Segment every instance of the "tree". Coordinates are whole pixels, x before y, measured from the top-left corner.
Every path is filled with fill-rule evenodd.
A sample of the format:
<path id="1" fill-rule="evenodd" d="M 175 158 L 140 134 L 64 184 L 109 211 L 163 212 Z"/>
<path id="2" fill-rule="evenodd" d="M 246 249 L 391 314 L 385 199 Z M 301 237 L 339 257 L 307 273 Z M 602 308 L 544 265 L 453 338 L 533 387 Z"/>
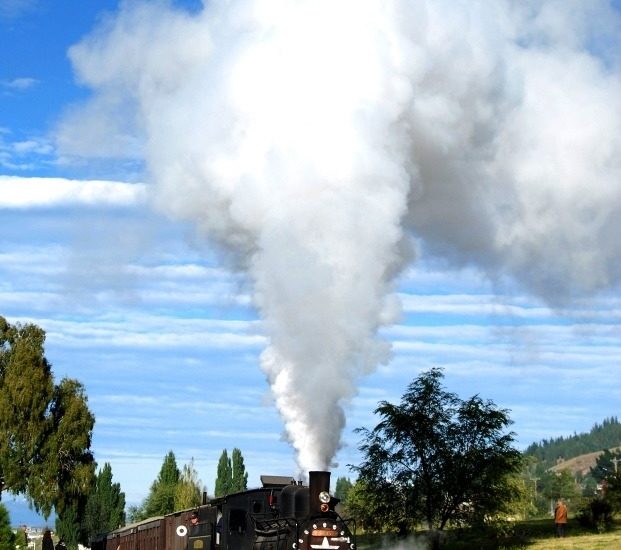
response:
<path id="1" fill-rule="evenodd" d="M 0 503 L 0 550 L 15 550 L 16 546 L 15 535 L 12 530 L 8 511 L 4 505 Z"/>
<path id="2" fill-rule="evenodd" d="M 349 492 L 352 488 L 353 484 L 348 478 L 344 477 L 338 477 L 336 482 L 335 489 L 335 497 L 339 499 L 340 501 L 344 503 L 348 496 Z"/>
<path id="3" fill-rule="evenodd" d="M 364 435 L 360 447 L 365 460 L 354 468 L 368 493 L 378 494 L 391 503 L 391 511 L 382 517 L 385 523 L 404 534 L 412 528 L 411 520 L 423 520 L 430 529 L 443 529 L 449 521 L 469 523 L 481 522 L 503 511 L 514 496 L 515 486 L 514 479 L 521 466 L 521 453 L 512 447 L 513 434 L 504 432 L 511 422 L 506 410 L 498 409 L 493 402 L 484 400 L 477 396 L 462 401 L 456 394 L 446 391 L 441 384 L 443 374 L 441 369 L 434 368 L 415 379 L 408 387 L 398 406 L 384 401 L 379 403 L 375 413 L 380 415 L 381 421 L 372 431 L 362 428 L 357 431 Z M 399 517 L 394 517 L 394 509 L 399 509 Z"/>
<path id="4" fill-rule="evenodd" d="M 409 513 L 405 508 L 395 504 L 402 500 L 393 500 L 399 497 L 396 492 L 398 488 L 394 485 L 386 485 L 388 493 L 377 492 L 374 487 L 370 485 L 362 479 L 358 479 L 350 490 L 345 501 L 345 506 L 348 514 L 355 518 L 358 525 L 371 532 L 380 532 L 401 527 L 402 532 L 411 520 Z"/>
<path id="5" fill-rule="evenodd" d="M 188 464 L 184 465 L 175 492 L 175 510 L 181 510 L 186 509 L 200 505 L 202 500 L 202 492 L 207 490 L 202 485 L 194 466 L 194 459 L 192 458 Z"/>
<path id="6" fill-rule="evenodd" d="M 555 501 L 559 499 L 570 500 L 579 496 L 581 492 L 579 487 L 570 471 L 566 469 L 556 471 L 546 471 L 541 477 L 541 491 L 543 496 L 550 501 Z"/>
<path id="7" fill-rule="evenodd" d="M 55 524 L 55 530 L 57 537 L 63 539 L 69 550 L 78 550 L 78 544 L 84 542 L 81 531 L 80 520 L 79 519 L 84 508 L 84 502 L 75 502 L 64 508 L 62 516 L 57 516 Z"/>
<path id="8" fill-rule="evenodd" d="M 248 475 L 245 470 L 244 460 L 241 452 L 238 448 L 234 448 L 230 458 L 226 449 L 224 449 L 219 459 L 214 491 L 216 497 L 222 496 L 245 490 L 247 489 L 247 481 Z"/>
<path id="9" fill-rule="evenodd" d="M 219 459 L 217 469 L 217 474 L 214 491 L 216 497 L 223 496 L 231 493 L 232 471 L 232 466 L 226 449 L 224 449 Z"/>
<path id="10" fill-rule="evenodd" d="M 121 490 L 120 483 L 114 483 L 111 465 L 106 462 L 102 469 L 98 472 L 93 489 L 86 502 L 81 528 L 88 547 L 96 535 L 115 529 L 123 525 L 125 521 L 125 495 Z"/>
<path id="11" fill-rule="evenodd" d="M 605 479 L 618 472 L 621 472 L 621 450 L 612 451 L 605 448 L 602 453 L 597 457 L 595 466 L 590 468 L 590 474 L 596 481 L 600 482 Z"/>
<path id="12" fill-rule="evenodd" d="M 94 417 L 88 408 L 84 388 L 77 380 L 65 379 L 55 386 L 50 364 L 44 356 L 45 332 L 34 324 L 12 325 L 0 316 L 0 495 L 3 490 L 24 494 L 36 510 L 48 517 L 53 507 L 61 517 L 65 510 L 75 506 L 89 491 L 94 478 L 95 463 L 90 449 Z"/>
<path id="13" fill-rule="evenodd" d="M 149 517 L 168 514 L 175 511 L 175 495 L 180 476 L 180 472 L 177 466 L 175 456 L 172 449 L 165 457 L 157 478 L 152 485 L 149 493 L 144 504 L 144 511 L 145 517 Z"/>
<path id="14" fill-rule="evenodd" d="M 244 491 L 247 489 L 247 483 L 248 475 L 245 469 L 244 460 L 240 449 L 234 448 L 231 455 L 232 467 L 231 477 L 232 476 L 230 489 L 232 493 Z"/>

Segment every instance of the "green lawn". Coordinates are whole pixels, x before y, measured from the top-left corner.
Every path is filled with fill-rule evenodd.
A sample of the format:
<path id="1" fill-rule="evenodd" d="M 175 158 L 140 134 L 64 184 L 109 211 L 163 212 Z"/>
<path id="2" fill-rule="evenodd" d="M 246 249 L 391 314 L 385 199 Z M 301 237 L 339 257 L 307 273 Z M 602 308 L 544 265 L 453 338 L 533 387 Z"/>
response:
<path id="1" fill-rule="evenodd" d="M 453 531 L 444 534 L 441 550 L 610 550 L 621 549 L 621 522 L 616 523 L 611 531 L 598 534 L 580 527 L 577 522 L 570 521 L 566 537 L 562 539 L 555 538 L 554 525 L 550 519 L 519 522 L 511 525 L 511 529 L 503 534 L 489 532 L 485 533 L 459 532 Z M 358 535 L 358 550 L 423 550 L 430 547 L 423 533 L 406 541 L 397 541 L 390 535 Z"/>

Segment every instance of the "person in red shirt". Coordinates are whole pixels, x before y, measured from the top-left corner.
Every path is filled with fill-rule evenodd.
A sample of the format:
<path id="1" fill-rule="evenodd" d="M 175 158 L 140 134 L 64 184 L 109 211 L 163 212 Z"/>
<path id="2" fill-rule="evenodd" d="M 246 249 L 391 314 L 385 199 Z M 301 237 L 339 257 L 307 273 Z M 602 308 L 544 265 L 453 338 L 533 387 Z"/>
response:
<path id="1" fill-rule="evenodd" d="M 565 530 L 567 523 L 567 508 L 562 499 L 559 499 L 556 506 L 554 510 L 554 518 L 556 530 L 557 537 L 565 537 Z"/>

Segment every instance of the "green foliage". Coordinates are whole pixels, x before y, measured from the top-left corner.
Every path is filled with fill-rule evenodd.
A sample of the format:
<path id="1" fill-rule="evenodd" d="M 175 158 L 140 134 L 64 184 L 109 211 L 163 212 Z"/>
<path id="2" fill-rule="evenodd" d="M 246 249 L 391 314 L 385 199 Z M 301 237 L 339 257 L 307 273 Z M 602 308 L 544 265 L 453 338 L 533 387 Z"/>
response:
<path id="1" fill-rule="evenodd" d="M 202 493 L 205 489 L 202 485 L 194 466 L 194 461 L 192 457 L 190 463 L 184 465 L 178 482 L 176 487 L 175 496 L 175 510 L 179 510 L 188 509 L 200 505 L 202 500 Z"/>
<path id="2" fill-rule="evenodd" d="M 613 451 L 606 449 L 604 449 L 601 455 L 597 457 L 595 466 L 590 469 L 590 474 L 595 480 L 599 482 L 619 472 L 621 473 L 621 450 Z"/>
<path id="3" fill-rule="evenodd" d="M 357 525 L 367 532 L 385 532 L 394 530 L 401 531 L 407 531 L 411 519 L 406 509 L 400 505 L 403 500 L 397 485 L 387 482 L 380 485 L 376 484 L 372 485 L 363 480 L 358 479 L 350 490 L 344 503 L 348 513 L 352 517 L 356 518 Z"/>
<path id="4" fill-rule="evenodd" d="M 36 510 L 48 517 L 53 507 L 61 517 L 66 508 L 73 507 L 88 492 L 93 481 L 95 464 L 90 448 L 94 418 L 88 407 L 83 386 L 77 380 L 65 379 L 55 386 L 50 364 L 44 356 L 45 331 L 34 325 L 11 325 L 0 316 L 0 477 L 4 482 L 0 489 L 24 494 Z"/>
<path id="5" fill-rule="evenodd" d="M 248 475 L 245 469 L 244 460 L 240 449 L 234 448 L 232 452 L 231 459 L 232 464 L 231 471 L 231 482 L 230 489 L 232 493 L 244 491 L 247 489 L 247 483 Z"/>
<path id="6" fill-rule="evenodd" d="M 157 479 L 153 483 L 149 493 L 144 504 L 144 513 L 145 517 L 149 517 L 163 515 L 171 513 L 175 511 L 175 498 L 176 490 L 180 477 L 180 472 L 177 466 L 175 456 L 172 449 L 165 457 Z"/>
<path id="7" fill-rule="evenodd" d="M 335 492 L 334 496 L 344 503 L 347 499 L 349 493 L 353 486 L 353 484 L 348 478 L 344 477 L 338 477 L 336 483 L 335 488 Z"/>
<path id="8" fill-rule="evenodd" d="M 611 527 L 613 518 L 613 510 L 611 505 L 603 498 L 598 497 L 589 501 L 584 507 L 580 509 L 577 516 L 580 524 L 586 527 L 593 528 L 599 532 L 603 532 Z"/>
<path id="9" fill-rule="evenodd" d="M 15 535 L 15 548 L 18 550 L 26 550 L 28 543 L 28 535 L 26 531 L 25 526 L 21 527 Z"/>
<path id="10" fill-rule="evenodd" d="M 222 496 L 247 489 L 247 481 L 248 475 L 245 470 L 244 460 L 241 451 L 235 447 L 230 458 L 226 449 L 224 449 L 219 459 L 214 491 L 216 497 Z"/>
<path id="11" fill-rule="evenodd" d="M 215 487 L 214 491 L 217 498 L 231 493 L 232 469 L 231 461 L 229 457 L 226 449 L 224 449 L 219 459 L 217 469 L 217 476 L 215 482 Z"/>
<path id="12" fill-rule="evenodd" d="M 0 550 L 15 550 L 16 545 L 15 536 L 11 528 L 9 515 L 8 511 L 4 505 L 0 503 Z"/>
<path id="13" fill-rule="evenodd" d="M 127 520 L 131 523 L 143 520 L 149 517 L 163 515 L 177 511 L 194 507 L 201 503 L 203 490 L 207 490 L 201 484 L 194 466 L 194 460 L 183 466 L 183 471 L 179 471 L 173 451 L 169 451 L 164 460 L 157 478 L 152 484 L 149 495 L 139 506 L 130 506 L 127 511 Z"/>
<path id="14" fill-rule="evenodd" d="M 121 490 L 120 484 L 113 482 L 112 468 L 109 463 L 105 463 L 102 469 L 98 472 L 93 489 L 86 502 L 83 518 L 81 522 L 81 529 L 86 545 L 90 547 L 90 542 L 99 534 L 115 529 L 123 525 L 125 521 L 125 495 Z"/>
<path id="15" fill-rule="evenodd" d="M 80 516 L 84 506 L 82 503 L 75 503 L 65 507 L 62 516 L 56 517 L 55 532 L 58 537 L 64 541 L 69 550 L 77 550 L 79 543 L 85 542 L 81 536 Z"/>
<path id="16" fill-rule="evenodd" d="M 554 439 L 544 440 L 540 443 L 533 443 L 523 452 L 527 455 L 534 456 L 542 466 L 542 471 L 554 465 L 558 457 L 562 457 L 566 460 L 583 454 L 600 451 L 604 449 L 611 449 L 621 445 L 621 424 L 616 416 L 605 419 L 601 424 L 595 424 L 589 433 L 575 434 L 569 437 L 561 437 Z"/>
<path id="17" fill-rule="evenodd" d="M 412 527 L 411 521 L 424 521 L 430 529 L 443 529 L 449 521 L 468 523 L 480 522 L 505 510 L 505 505 L 516 498 L 513 477 L 521 468 L 521 454 L 512 447 L 513 434 L 504 432 L 511 422 L 506 411 L 497 408 L 493 402 L 484 400 L 477 396 L 462 400 L 442 387 L 443 372 L 438 368 L 422 374 L 409 385 L 400 405 L 381 402 L 375 412 L 381 416 L 381 422 L 371 431 L 364 428 L 357 430 L 365 436 L 360 446 L 364 459 L 361 465 L 352 468 L 360 473 L 361 489 L 370 500 L 376 493 L 391 505 L 386 512 L 378 502 L 375 511 L 386 524 L 404 533 Z"/>
<path id="18" fill-rule="evenodd" d="M 559 499 L 569 500 L 574 499 L 580 496 L 581 491 L 572 474 L 567 470 L 562 470 L 558 471 L 548 471 L 542 474 L 540 482 L 541 493 L 546 499 L 555 501 Z"/>

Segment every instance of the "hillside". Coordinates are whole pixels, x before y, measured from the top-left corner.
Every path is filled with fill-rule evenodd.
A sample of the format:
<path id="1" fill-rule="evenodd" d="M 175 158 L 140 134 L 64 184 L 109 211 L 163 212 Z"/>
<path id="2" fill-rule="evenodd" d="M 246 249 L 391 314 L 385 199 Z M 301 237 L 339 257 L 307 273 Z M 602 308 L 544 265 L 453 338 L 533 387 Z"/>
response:
<path id="1" fill-rule="evenodd" d="M 590 469 L 596 465 L 596 459 L 602 454 L 602 450 L 581 455 L 565 460 L 561 460 L 549 469 L 554 472 L 564 470 L 569 470 L 575 477 L 575 474 L 579 473 L 583 476 L 587 475 L 590 471 Z M 621 450 L 620 446 L 615 448 L 611 448 L 610 451 L 616 451 Z"/>
<path id="2" fill-rule="evenodd" d="M 561 437 L 532 444 L 524 451 L 525 455 L 535 457 L 541 465 L 547 468 L 556 467 L 557 461 L 564 460 L 566 464 L 572 459 L 576 459 L 576 469 L 586 468 L 586 464 L 580 465 L 583 461 L 587 462 L 591 460 L 593 465 L 597 456 L 605 449 L 613 449 L 621 446 L 621 424 L 616 416 L 604 420 L 601 424 L 595 424 L 589 433 L 576 434 L 566 437 Z"/>

